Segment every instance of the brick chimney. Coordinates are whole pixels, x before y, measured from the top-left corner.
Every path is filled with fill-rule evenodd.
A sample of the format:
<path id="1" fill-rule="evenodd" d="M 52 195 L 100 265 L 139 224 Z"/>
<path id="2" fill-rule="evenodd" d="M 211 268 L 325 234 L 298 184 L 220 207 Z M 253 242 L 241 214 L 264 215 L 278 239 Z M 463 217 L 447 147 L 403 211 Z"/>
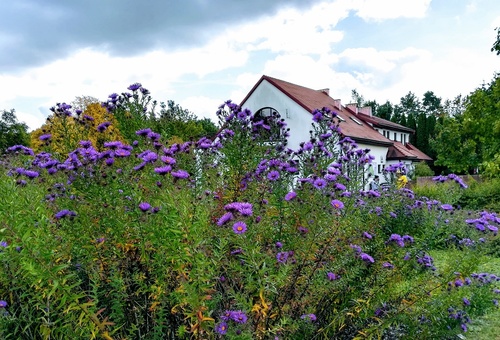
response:
<path id="1" fill-rule="evenodd" d="M 324 93 L 329 96 L 329 88 L 325 88 L 323 89 L 317 90 Z"/>
<path id="2" fill-rule="evenodd" d="M 372 108 L 371 106 L 367 106 L 365 107 L 359 108 L 358 112 L 360 113 L 371 117 L 372 115 Z"/>
<path id="3" fill-rule="evenodd" d="M 353 111 L 353 112 L 357 114 L 358 112 L 358 108 L 356 103 L 349 103 L 348 105 L 347 103 L 347 108 L 348 108 Z"/>

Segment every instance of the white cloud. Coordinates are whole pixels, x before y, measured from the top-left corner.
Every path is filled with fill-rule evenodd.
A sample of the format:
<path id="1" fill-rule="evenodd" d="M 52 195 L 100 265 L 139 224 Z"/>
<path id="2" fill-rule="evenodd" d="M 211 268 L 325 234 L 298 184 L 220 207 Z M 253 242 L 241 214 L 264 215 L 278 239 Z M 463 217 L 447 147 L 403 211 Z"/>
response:
<path id="1" fill-rule="evenodd" d="M 358 16 L 365 20 L 382 21 L 380 20 L 394 19 L 402 17 L 407 18 L 421 18 L 425 16 L 431 2 L 431 0 L 379 0 L 375 1 L 371 0 L 361 0 L 353 2 L 356 3 L 355 9 Z"/>
<path id="2" fill-rule="evenodd" d="M 212 98 L 205 96 L 192 96 L 183 99 L 179 102 L 180 106 L 196 114 L 200 118 L 207 118 L 211 119 L 214 123 L 218 123 L 218 118 L 216 114 L 217 109 L 222 103 L 222 101 Z"/>

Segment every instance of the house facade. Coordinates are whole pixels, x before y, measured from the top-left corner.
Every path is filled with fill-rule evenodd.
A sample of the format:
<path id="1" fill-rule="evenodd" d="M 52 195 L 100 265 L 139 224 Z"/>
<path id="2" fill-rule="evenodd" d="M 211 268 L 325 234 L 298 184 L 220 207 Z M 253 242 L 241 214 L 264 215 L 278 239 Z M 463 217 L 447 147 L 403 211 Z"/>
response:
<path id="1" fill-rule="evenodd" d="M 312 111 L 326 107 L 335 112 L 340 120 L 341 135 L 352 138 L 362 149 L 370 149 L 370 153 L 375 159 L 368 171 L 374 175 L 381 175 L 384 168 L 388 165 L 403 162 L 408 170 L 412 171 L 415 163 L 422 161 L 431 161 L 432 159 L 409 143 L 410 135 L 415 131 L 401 125 L 373 116 L 370 107 L 359 108 L 356 104 L 342 105 L 340 100 L 330 97 L 328 89 L 315 90 L 264 75 L 260 79 L 241 102 L 240 106 L 264 117 L 274 111 L 280 114 L 285 120 L 290 129 L 289 148 L 295 150 L 299 148 L 299 144 L 309 140 L 312 120 Z"/>

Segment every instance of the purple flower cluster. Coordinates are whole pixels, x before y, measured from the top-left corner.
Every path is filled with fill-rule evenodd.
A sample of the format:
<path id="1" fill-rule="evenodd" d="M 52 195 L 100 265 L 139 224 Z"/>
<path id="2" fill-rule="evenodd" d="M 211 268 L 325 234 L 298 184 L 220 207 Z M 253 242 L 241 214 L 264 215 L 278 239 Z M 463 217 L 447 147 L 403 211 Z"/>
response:
<path id="1" fill-rule="evenodd" d="M 54 216 L 57 220 L 61 219 L 65 217 L 67 217 L 71 218 L 76 216 L 77 215 L 76 212 L 69 210 L 65 209 L 56 213 Z"/>
<path id="2" fill-rule="evenodd" d="M 317 318 L 315 314 L 309 313 L 311 314 L 305 314 L 300 317 L 302 319 L 309 322 L 313 322 L 317 320 Z"/>
<path id="3" fill-rule="evenodd" d="M 465 189 L 466 188 L 468 187 L 462 179 L 462 178 L 455 174 L 450 174 L 447 176 L 441 175 L 433 177 L 432 180 L 439 183 L 443 183 L 449 180 L 452 180 L 456 182 L 460 187 Z"/>
<path id="4" fill-rule="evenodd" d="M 491 231 L 495 236 L 498 232 L 498 228 L 500 225 L 500 219 L 495 213 L 491 213 L 484 211 L 480 213 L 480 217 L 475 219 L 467 219 L 465 222 L 468 224 L 474 225 L 477 230 L 484 232 L 487 230 Z"/>
<path id="5" fill-rule="evenodd" d="M 406 235 L 402 236 L 398 234 L 391 234 L 391 235 L 387 242 L 388 243 L 394 242 L 395 243 L 400 247 L 404 247 L 405 246 L 405 242 L 413 243 L 414 241 L 413 237 L 409 236 L 411 235 Z"/>

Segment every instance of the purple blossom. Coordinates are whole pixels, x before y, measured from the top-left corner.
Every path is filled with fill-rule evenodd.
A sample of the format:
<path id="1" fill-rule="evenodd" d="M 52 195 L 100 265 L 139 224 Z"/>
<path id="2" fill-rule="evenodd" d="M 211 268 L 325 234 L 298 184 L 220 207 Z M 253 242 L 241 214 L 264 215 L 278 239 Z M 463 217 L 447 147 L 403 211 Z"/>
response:
<path id="1" fill-rule="evenodd" d="M 442 204 L 441 207 L 441 209 L 446 210 L 444 211 L 449 211 L 453 210 L 453 206 L 449 204 Z"/>
<path id="2" fill-rule="evenodd" d="M 297 195 L 295 192 L 292 191 L 290 192 L 285 195 L 285 199 L 286 201 L 290 201 L 294 199 Z"/>
<path id="3" fill-rule="evenodd" d="M 217 333 L 223 335 L 227 333 L 228 325 L 226 322 L 221 322 L 216 325 L 215 330 Z"/>
<path id="4" fill-rule="evenodd" d="M 9 244 L 5 241 L 1 241 L 0 243 L 0 247 L 6 248 L 8 245 Z"/>
<path id="5" fill-rule="evenodd" d="M 464 296 L 463 300 L 463 304 L 466 306 L 469 306 L 470 305 L 470 301 L 466 298 Z"/>
<path id="6" fill-rule="evenodd" d="M 340 276 L 332 272 L 328 272 L 327 275 L 328 280 L 332 281 L 340 279 Z"/>
<path id="7" fill-rule="evenodd" d="M 50 134 L 44 134 L 40 136 L 39 139 L 39 140 L 43 141 L 47 141 L 51 139 L 52 137 L 52 135 Z"/>
<path id="8" fill-rule="evenodd" d="M 189 177 L 189 173 L 187 171 L 183 170 L 179 170 L 171 172 L 171 175 L 175 178 L 181 179 L 185 179 Z"/>
<path id="9" fill-rule="evenodd" d="M 289 256 L 289 252 L 279 252 L 278 254 L 277 252 L 276 258 L 279 264 L 280 263 L 285 264 L 287 261 Z"/>
<path id="10" fill-rule="evenodd" d="M 246 314 L 242 311 L 240 310 L 236 310 L 238 311 L 229 311 L 229 319 L 242 324 L 246 323 L 248 318 Z"/>
<path id="11" fill-rule="evenodd" d="M 233 214 L 231 212 L 226 212 L 222 217 L 221 216 L 217 222 L 217 225 L 220 226 L 224 225 L 225 224 L 233 218 Z"/>
<path id="12" fill-rule="evenodd" d="M 313 182 L 313 186 L 318 189 L 322 189 L 326 187 L 327 183 L 324 179 L 320 178 L 318 178 Z"/>
<path id="13" fill-rule="evenodd" d="M 361 253 L 360 256 L 361 259 L 367 263 L 374 263 L 374 258 L 369 255 L 365 253 Z"/>
<path id="14" fill-rule="evenodd" d="M 146 137 L 153 131 L 149 128 L 145 128 L 147 129 L 141 129 L 136 131 L 136 135 L 144 137 Z"/>
<path id="15" fill-rule="evenodd" d="M 278 241 L 275 243 L 276 248 L 281 249 L 283 246 L 282 242 Z"/>
<path id="16" fill-rule="evenodd" d="M 160 175 L 164 175 L 170 172 L 171 172 L 172 168 L 170 165 L 165 165 L 167 166 L 159 167 L 158 167 L 154 169 L 155 173 L 159 174 Z"/>
<path id="17" fill-rule="evenodd" d="M 5 300 L 0 300 L 0 308 L 5 308 L 9 305 L 8 304 Z"/>
<path id="18" fill-rule="evenodd" d="M 102 132 L 104 132 L 111 124 L 111 123 L 106 121 L 102 123 L 97 126 L 97 131 Z"/>
<path id="19" fill-rule="evenodd" d="M 56 213 L 54 217 L 59 220 L 60 219 L 66 217 L 73 217 L 77 215 L 76 212 L 69 210 L 66 209 L 62 210 L 57 213 Z"/>
<path id="20" fill-rule="evenodd" d="M 312 322 L 316 321 L 317 318 L 315 314 L 309 313 L 311 314 L 305 314 L 300 317 L 302 319 L 306 321 Z"/>
<path id="21" fill-rule="evenodd" d="M 143 86 L 139 83 L 133 83 L 135 84 L 131 84 L 127 89 L 134 92 L 141 88 Z"/>
<path id="22" fill-rule="evenodd" d="M 239 221 L 235 223 L 234 222 L 233 229 L 234 233 L 238 234 L 242 234 L 246 232 L 247 230 L 247 226 L 244 222 L 240 221 Z"/>
<path id="23" fill-rule="evenodd" d="M 145 202 L 141 202 L 139 205 L 139 209 L 143 212 L 146 212 L 151 209 L 151 205 L 149 203 Z"/>
<path id="24" fill-rule="evenodd" d="M 393 266 L 390 262 L 384 262 L 382 265 L 384 268 L 392 269 L 394 268 L 394 264 Z"/>
<path id="25" fill-rule="evenodd" d="M 364 232 L 363 235 L 364 237 L 368 239 L 372 239 L 373 236 L 369 233 L 368 232 Z"/>
<path id="26" fill-rule="evenodd" d="M 339 210 L 344 208 L 344 203 L 342 201 L 335 199 L 331 201 L 332 208 L 333 206 L 334 208 Z"/>
<path id="27" fill-rule="evenodd" d="M 160 160 L 168 165 L 172 165 L 176 164 L 176 160 L 172 157 L 166 156 L 162 156 Z"/>
<path id="28" fill-rule="evenodd" d="M 280 173 L 278 171 L 274 170 L 272 172 L 271 170 L 267 176 L 267 178 L 271 181 L 275 181 L 279 179 L 280 177 Z"/>

